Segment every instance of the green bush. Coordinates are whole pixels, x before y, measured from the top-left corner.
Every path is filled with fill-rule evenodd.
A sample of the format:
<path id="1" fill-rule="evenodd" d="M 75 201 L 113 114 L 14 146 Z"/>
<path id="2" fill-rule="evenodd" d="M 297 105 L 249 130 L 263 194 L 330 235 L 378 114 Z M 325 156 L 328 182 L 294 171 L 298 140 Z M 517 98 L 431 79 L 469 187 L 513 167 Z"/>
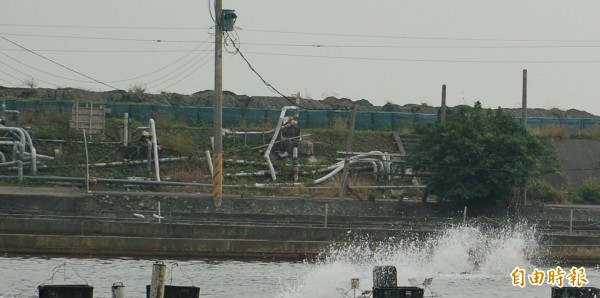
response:
<path id="1" fill-rule="evenodd" d="M 528 187 L 527 191 L 527 195 L 528 199 L 532 204 L 536 205 L 540 205 L 546 203 L 564 203 L 568 201 L 567 195 L 562 191 L 543 181 L 535 181 Z"/>
<path id="2" fill-rule="evenodd" d="M 585 181 L 583 185 L 578 188 L 576 192 L 578 200 L 584 203 L 600 204 L 600 184 L 597 180 L 592 179 Z"/>

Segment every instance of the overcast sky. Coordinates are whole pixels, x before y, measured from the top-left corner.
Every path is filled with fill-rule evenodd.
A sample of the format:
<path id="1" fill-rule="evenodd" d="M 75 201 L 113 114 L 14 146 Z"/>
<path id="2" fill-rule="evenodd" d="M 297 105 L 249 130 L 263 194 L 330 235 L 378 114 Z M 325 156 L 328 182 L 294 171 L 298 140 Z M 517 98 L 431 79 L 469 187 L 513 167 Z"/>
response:
<path id="1" fill-rule="evenodd" d="M 441 85 L 447 84 L 448 105 L 471 104 L 479 99 L 485 107 L 521 107 L 522 69 L 528 69 L 529 108 L 581 109 L 600 116 L 599 84 L 600 74 L 600 0 L 455 0 L 451 1 L 349 0 L 223 0 L 223 7 L 235 10 L 238 16 L 235 32 L 228 33 L 254 68 L 269 83 L 286 95 L 299 92 L 304 97 L 319 99 L 330 96 L 365 99 L 376 105 L 418 103 L 440 106 Z M 39 87 L 73 87 L 94 90 L 128 89 L 136 85 L 145 86 L 151 94 L 165 91 L 187 94 L 214 88 L 214 33 L 208 0 L 187 1 L 183 0 L 58 0 L 50 1 L 28 0 L 0 0 L 0 86 L 20 86 L 33 78 Z M 252 71 L 231 45 L 224 54 L 224 88 L 237 94 L 277 96 Z M 84 75 L 65 69 L 49 59 Z"/>

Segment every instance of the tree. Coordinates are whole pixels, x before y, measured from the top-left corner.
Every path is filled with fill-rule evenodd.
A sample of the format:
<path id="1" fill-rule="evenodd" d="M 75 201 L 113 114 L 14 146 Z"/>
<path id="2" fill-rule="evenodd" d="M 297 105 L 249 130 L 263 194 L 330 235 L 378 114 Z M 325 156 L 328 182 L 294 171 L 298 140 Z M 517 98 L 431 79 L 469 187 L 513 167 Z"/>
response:
<path id="1" fill-rule="evenodd" d="M 548 149 L 540 139 L 530 134 L 514 117 L 502 113 L 500 109 L 496 111 L 482 109 L 481 105 L 478 101 L 473 107 L 461 107 L 448 110 L 446 123 L 433 123 L 415 128 L 416 132 L 423 135 L 421 140 L 409 157 L 409 162 L 416 172 L 426 172 L 431 175 L 427 182 L 426 193 L 436 195 L 445 200 L 467 206 L 489 207 L 494 206 L 497 200 L 508 200 L 517 192 L 523 189 L 530 180 L 544 172 L 556 170 L 556 155 Z"/>

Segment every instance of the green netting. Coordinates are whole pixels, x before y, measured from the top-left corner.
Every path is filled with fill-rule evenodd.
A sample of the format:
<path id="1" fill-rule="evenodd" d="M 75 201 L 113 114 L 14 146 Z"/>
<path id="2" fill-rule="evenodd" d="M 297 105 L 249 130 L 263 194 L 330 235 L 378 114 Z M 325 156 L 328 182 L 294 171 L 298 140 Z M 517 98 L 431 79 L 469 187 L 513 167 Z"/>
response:
<path id="1" fill-rule="evenodd" d="M 197 113 L 198 123 L 203 124 L 208 126 L 212 126 L 214 123 L 213 119 L 214 115 L 213 108 L 203 107 L 201 108 L 197 108 Z"/>
<path id="2" fill-rule="evenodd" d="M 37 111 L 38 102 L 36 101 L 15 101 L 13 109 L 15 110 L 22 111 L 30 110 Z"/>
<path id="3" fill-rule="evenodd" d="M 368 112 L 358 112 L 356 113 L 355 130 L 372 130 L 372 113 Z"/>
<path id="4" fill-rule="evenodd" d="M 170 119 L 176 119 L 187 124 L 203 124 L 212 127 L 214 114 L 212 106 L 199 108 L 162 105 L 146 105 L 114 103 L 104 105 L 112 110 L 107 116 L 114 118 L 122 118 L 124 113 L 129 113 L 130 118 L 144 123 L 150 118 L 168 117 Z M 431 114 L 398 113 L 386 112 L 357 112 L 355 126 L 356 130 L 395 130 L 410 129 L 416 124 L 432 123 L 437 121 L 437 115 Z M 223 127 L 230 128 L 237 128 L 244 125 L 248 127 L 269 125 L 274 126 L 282 110 L 266 109 L 223 108 Z M 346 122 L 351 114 L 350 110 L 305 110 L 300 112 L 299 124 L 301 128 L 330 128 L 337 118 Z M 28 110 L 70 113 L 74 103 L 63 101 L 39 101 L 6 99 L 5 103 L 8 110 L 17 110 L 22 112 Z M 567 127 L 571 130 L 578 130 L 596 128 L 600 127 L 600 118 L 586 119 L 528 118 L 528 126 L 532 128 Z M 296 112 L 290 109 L 285 116 L 291 115 Z M 514 121 L 521 121 L 517 116 Z"/>
<path id="5" fill-rule="evenodd" d="M 108 117 L 115 118 L 123 118 L 125 113 L 128 113 L 130 118 L 134 117 L 130 114 L 130 105 L 126 104 L 118 103 L 113 103 L 115 104 L 110 104 L 106 106 L 111 109 L 111 111 L 108 115 Z"/>
<path id="6" fill-rule="evenodd" d="M 14 110 L 15 104 L 15 100 L 9 99 L 1 99 L 4 103 L 6 107 L 6 109 L 13 110 Z"/>
<path id="7" fill-rule="evenodd" d="M 392 115 L 394 114 L 387 112 L 383 112 L 379 113 L 371 113 L 372 120 L 373 126 L 372 130 L 392 130 L 393 126 Z"/>
<path id="8" fill-rule="evenodd" d="M 147 121 L 151 118 L 152 114 L 152 106 L 150 105 L 130 105 L 129 112 L 130 110 L 130 116 L 129 114 L 130 119 L 135 119 L 135 120 L 143 122 L 143 121 Z"/>
<path id="9" fill-rule="evenodd" d="M 304 117 L 306 120 L 306 127 L 304 128 L 329 128 L 329 122 L 328 111 L 324 110 L 320 110 L 318 111 L 306 111 L 306 116 Z M 302 118 L 302 113 L 301 116 Z"/>
<path id="10" fill-rule="evenodd" d="M 278 120 L 281 113 L 281 110 L 264 110 L 265 116 L 265 123 L 266 125 L 270 125 L 274 127 L 277 123 Z M 295 113 L 295 110 L 290 110 L 286 112 L 286 117 Z"/>
<path id="11" fill-rule="evenodd" d="M 600 126 L 600 119 L 582 119 L 582 128 L 585 129 L 599 128 Z"/>
<path id="12" fill-rule="evenodd" d="M 178 122 L 189 124 L 193 124 L 197 122 L 198 118 L 197 108 L 190 107 L 186 107 L 174 106 L 172 108 L 173 115 L 177 115 L 172 119 L 177 119 L 177 123 Z"/>
<path id="13" fill-rule="evenodd" d="M 240 126 L 242 122 L 242 109 L 238 108 L 225 108 L 224 107 L 222 116 L 223 126 L 225 128 L 231 128 Z M 211 119 L 213 119 L 212 116 Z"/>
<path id="14" fill-rule="evenodd" d="M 246 127 L 261 126 L 265 122 L 266 118 L 265 111 L 263 110 L 249 109 L 245 109 L 241 112 L 243 113 L 242 118 L 242 125 L 245 125 Z"/>

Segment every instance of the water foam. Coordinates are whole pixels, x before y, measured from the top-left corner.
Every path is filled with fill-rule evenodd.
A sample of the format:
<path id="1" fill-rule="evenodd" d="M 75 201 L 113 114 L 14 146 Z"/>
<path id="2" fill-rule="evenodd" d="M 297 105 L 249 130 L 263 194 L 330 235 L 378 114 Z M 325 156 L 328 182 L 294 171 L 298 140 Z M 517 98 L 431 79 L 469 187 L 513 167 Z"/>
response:
<path id="1" fill-rule="evenodd" d="M 517 265 L 521 268 L 532 268 L 540 265 L 540 248 L 535 228 L 525 223 L 512 224 L 507 224 L 499 228 L 480 225 L 460 225 L 446 228 L 423 240 L 402 238 L 394 238 L 379 242 L 374 242 L 367 239 L 358 239 L 344 245 L 334 245 L 314 262 L 305 262 L 304 272 L 298 276 L 295 284 L 286 284 L 281 286 L 278 297 L 285 298 L 314 297 L 341 297 L 336 288 L 349 289 L 351 278 L 360 278 L 360 289 L 370 290 L 372 286 L 372 268 L 378 265 L 394 265 L 398 270 L 398 285 L 408 285 L 408 278 L 415 278 L 422 282 L 425 278 L 433 277 L 434 281 L 439 278 L 449 280 L 490 279 L 504 279 Z"/>

